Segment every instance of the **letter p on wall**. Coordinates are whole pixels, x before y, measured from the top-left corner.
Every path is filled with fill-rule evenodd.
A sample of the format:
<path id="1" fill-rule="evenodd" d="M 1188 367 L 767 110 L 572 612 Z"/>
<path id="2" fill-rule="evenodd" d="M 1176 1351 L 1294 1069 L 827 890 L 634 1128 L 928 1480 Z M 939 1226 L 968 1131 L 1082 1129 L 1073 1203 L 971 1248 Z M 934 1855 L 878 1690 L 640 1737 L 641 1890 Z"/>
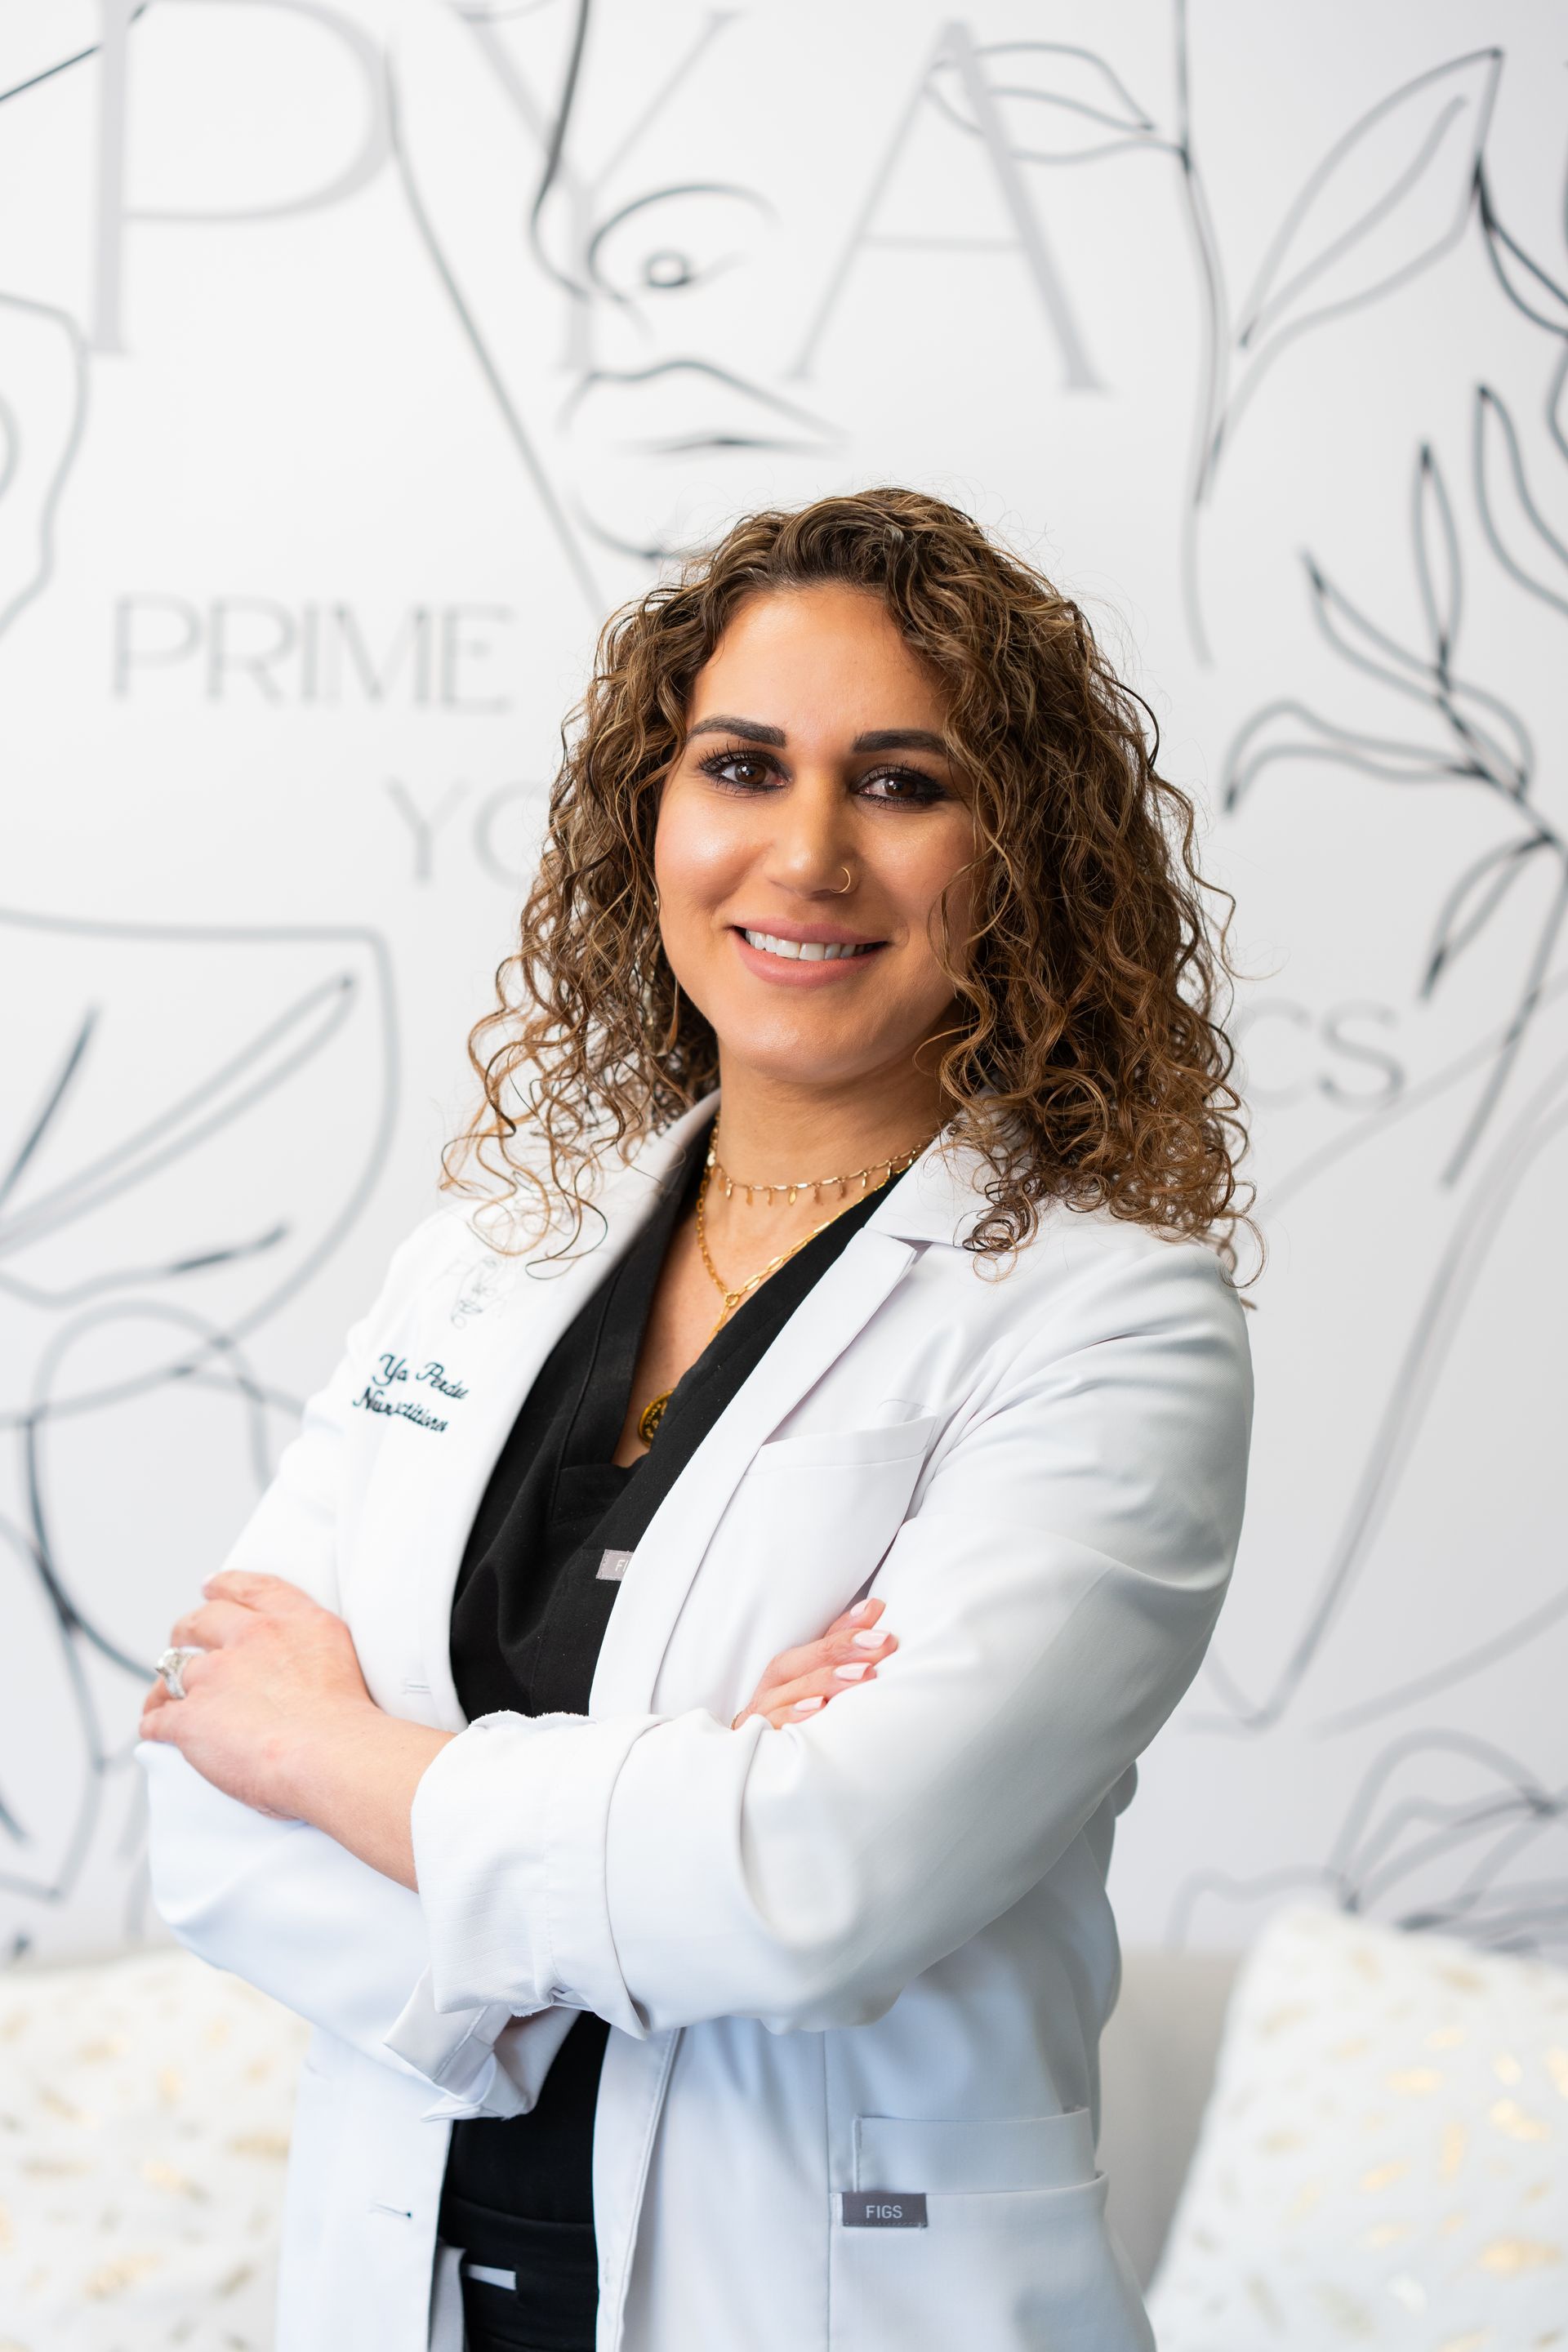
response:
<path id="1" fill-rule="evenodd" d="M 232 21 L 231 39 L 288 44 L 289 63 L 301 75 L 309 73 L 323 33 L 346 54 L 360 81 L 363 110 L 351 126 L 355 142 L 335 157 L 321 181 L 303 191 L 285 184 L 258 202 L 252 189 L 240 197 L 220 184 L 190 189 L 190 201 L 178 206 L 130 207 L 124 197 L 127 129 L 133 105 L 133 76 L 149 69 L 141 53 L 133 55 L 129 36 L 141 9 L 136 0 L 98 0 L 99 94 L 94 179 L 92 296 L 89 342 L 95 353 L 123 353 L 123 252 L 125 226 L 270 220 L 298 216 L 345 200 L 371 183 L 389 158 L 391 141 L 383 60 L 374 42 L 359 23 L 320 0 L 257 0 L 224 12 Z M 287 172 L 288 142 L 278 142 L 281 171 Z M 211 151 L 221 157 L 224 142 L 216 139 Z"/>

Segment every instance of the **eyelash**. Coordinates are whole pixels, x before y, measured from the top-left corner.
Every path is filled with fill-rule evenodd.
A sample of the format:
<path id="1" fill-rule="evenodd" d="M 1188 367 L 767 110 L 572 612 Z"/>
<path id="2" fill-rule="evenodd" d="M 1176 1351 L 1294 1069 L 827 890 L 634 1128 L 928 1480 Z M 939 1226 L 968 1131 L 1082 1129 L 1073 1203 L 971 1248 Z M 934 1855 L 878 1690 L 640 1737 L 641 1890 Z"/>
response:
<path id="1" fill-rule="evenodd" d="M 913 784 L 921 788 L 916 795 L 880 799 L 878 805 L 926 806 L 947 797 L 946 787 L 921 769 L 895 765 L 873 769 L 858 780 L 856 792 L 862 794 L 868 785 L 892 781 Z M 731 790 L 745 793 L 763 789 L 759 785 L 737 784 L 720 772 L 742 761 L 756 763 L 777 777 L 784 773 L 780 763 L 770 753 L 751 745 L 713 751 L 698 761 L 700 772 Z"/>

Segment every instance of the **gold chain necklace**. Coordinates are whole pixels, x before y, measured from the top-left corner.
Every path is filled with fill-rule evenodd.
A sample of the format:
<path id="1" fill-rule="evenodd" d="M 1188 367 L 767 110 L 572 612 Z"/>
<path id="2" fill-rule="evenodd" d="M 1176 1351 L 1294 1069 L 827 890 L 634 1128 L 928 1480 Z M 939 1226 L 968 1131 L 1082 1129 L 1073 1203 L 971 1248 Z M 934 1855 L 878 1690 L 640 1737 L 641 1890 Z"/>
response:
<path id="1" fill-rule="evenodd" d="M 912 1165 L 932 1139 L 929 1138 L 907 1151 L 844 1176 L 807 1180 L 786 1185 L 742 1185 L 730 1177 L 716 1156 L 716 1126 L 696 1198 L 696 1234 L 704 1267 L 723 1299 L 721 1313 L 709 1337 L 712 1339 L 738 1308 L 764 1281 L 817 1238 L 843 1213 L 848 1185 L 858 1181 L 862 1198 Z M 738 1189 L 745 1192 L 749 1202 L 756 1192 L 767 1192 L 770 1206 L 773 1192 L 785 1192 L 792 1205 L 800 1193 L 811 1189 L 820 1200 L 823 1186 L 838 1185 L 842 1197 L 826 1218 L 733 1289 L 725 1283 L 711 1256 L 706 1234 L 705 1210 L 710 1182 L 716 1174 L 723 1180 L 727 1199 Z M 637 1429 L 643 1442 L 650 1446 L 673 1392 L 673 1386 L 652 1398 L 638 1417 Z"/>

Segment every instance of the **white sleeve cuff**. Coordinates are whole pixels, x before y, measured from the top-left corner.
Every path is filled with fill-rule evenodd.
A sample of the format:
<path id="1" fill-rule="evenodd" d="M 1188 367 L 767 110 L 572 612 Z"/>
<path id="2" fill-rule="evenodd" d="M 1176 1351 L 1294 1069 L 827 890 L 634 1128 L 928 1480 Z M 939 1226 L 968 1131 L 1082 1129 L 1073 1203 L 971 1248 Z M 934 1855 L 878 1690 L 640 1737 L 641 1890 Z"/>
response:
<path id="1" fill-rule="evenodd" d="M 505 2077 L 495 2087 L 495 2042 L 513 2016 L 507 2005 L 500 2002 L 442 2014 L 434 2001 L 431 1969 L 427 1967 L 384 2038 L 384 2047 L 463 2105 L 478 2112 L 513 2114 L 524 2112 L 531 2101 L 498 2106 L 489 2105 L 489 2092 L 497 2086 L 503 2103 L 509 2094 Z"/>
<path id="2" fill-rule="evenodd" d="M 521 2017 L 559 2005 L 589 2011 L 639 2039 L 648 2031 L 622 1979 L 609 1921 L 605 1860 L 609 1804 L 630 1748 L 660 1718 L 648 1716 L 599 1722 L 574 1715 L 524 1716 L 502 1711 L 479 1718 L 440 1750 L 419 1779 L 410 1813 L 416 1880 L 431 1951 L 429 2000 L 436 2013 L 488 2010 L 496 2004 Z"/>

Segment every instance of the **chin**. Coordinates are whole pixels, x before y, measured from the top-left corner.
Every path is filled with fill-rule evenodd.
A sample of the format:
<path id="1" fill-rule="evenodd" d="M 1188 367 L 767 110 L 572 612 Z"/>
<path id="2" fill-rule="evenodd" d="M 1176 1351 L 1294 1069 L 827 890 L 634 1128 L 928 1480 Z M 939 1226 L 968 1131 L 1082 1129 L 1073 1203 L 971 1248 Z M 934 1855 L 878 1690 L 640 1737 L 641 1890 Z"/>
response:
<path id="1" fill-rule="evenodd" d="M 832 1024 L 777 1023 L 714 1026 L 722 1055 L 732 1069 L 741 1067 L 774 1082 L 800 1087 L 836 1087 L 871 1076 L 892 1060 L 910 1057 L 914 1045 L 902 1050 L 895 1045 L 879 1051 L 862 1023 L 851 1028 L 837 1021 Z"/>

